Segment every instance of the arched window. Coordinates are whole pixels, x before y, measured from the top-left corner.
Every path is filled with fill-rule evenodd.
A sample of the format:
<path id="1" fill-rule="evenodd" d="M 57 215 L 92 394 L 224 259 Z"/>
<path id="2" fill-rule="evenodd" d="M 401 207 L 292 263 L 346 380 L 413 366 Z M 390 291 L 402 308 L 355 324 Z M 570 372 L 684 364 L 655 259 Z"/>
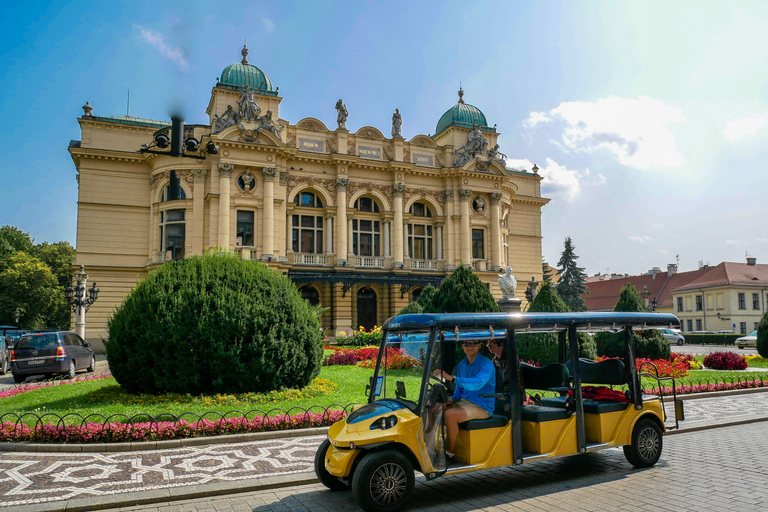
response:
<path id="1" fill-rule="evenodd" d="M 171 186 L 166 186 L 163 190 L 161 200 L 161 202 L 165 202 L 174 200 L 187 199 L 183 188 L 179 187 L 178 192 L 178 197 L 171 199 Z"/>
<path id="2" fill-rule="evenodd" d="M 319 254 L 323 252 L 323 215 L 311 210 L 313 208 L 323 208 L 322 200 L 312 192 L 302 192 L 295 197 L 294 202 L 298 207 L 295 214 L 292 217 L 292 247 L 294 252 L 301 253 Z"/>
<path id="3" fill-rule="evenodd" d="M 352 221 L 353 236 L 352 243 L 352 250 L 355 255 L 360 256 L 381 256 L 382 252 L 381 247 L 381 222 L 378 215 L 365 215 L 368 214 L 380 213 L 380 208 L 376 201 L 369 197 L 361 197 L 355 201 L 355 208 L 359 213 Z"/>
<path id="4" fill-rule="evenodd" d="M 412 291 L 411 296 L 412 294 L 412 302 L 417 302 L 420 297 L 423 291 L 423 288 L 416 288 L 416 289 Z"/>
<path id="5" fill-rule="evenodd" d="M 428 204 L 417 202 L 411 206 L 410 211 L 412 218 L 408 225 L 408 253 L 412 259 L 416 259 L 429 260 L 433 259 L 433 222 L 426 219 L 433 217 L 433 213 Z"/>
<path id="6" fill-rule="evenodd" d="M 185 210 L 181 209 L 177 210 L 169 210 L 160 212 L 160 251 L 166 261 L 183 259 L 185 248 Z"/>
<path id="7" fill-rule="evenodd" d="M 313 306 L 319 305 L 319 294 L 316 288 L 310 285 L 305 285 L 300 288 L 301 297 L 309 302 Z"/>

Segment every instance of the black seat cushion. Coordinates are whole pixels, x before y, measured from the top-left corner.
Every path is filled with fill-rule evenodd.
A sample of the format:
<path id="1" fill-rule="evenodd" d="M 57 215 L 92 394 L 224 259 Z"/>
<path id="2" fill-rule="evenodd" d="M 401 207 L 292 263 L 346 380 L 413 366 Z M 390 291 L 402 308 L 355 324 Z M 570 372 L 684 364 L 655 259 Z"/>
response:
<path id="1" fill-rule="evenodd" d="M 549 364 L 543 367 L 535 367 L 526 363 L 520 363 L 520 368 L 522 375 L 523 383 L 526 389 L 530 389 L 547 390 L 559 388 L 569 388 L 570 375 L 566 366 L 560 363 L 555 363 Z"/>
<path id="2" fill-rule="evenodd" d="M 494 415 L 486 419 L 476 419 L 467 421 L 459 424 L 459 429 L 468 431 L 499 427 L 503 427 L 508 423 L 509 419 L 504 416 L 494 414 Z"/>
<path id="3" fill-rule="evenodd" d="M 628 383 L 628 380 L 624 363 L 619 359 L 608 359 L 598 362 L 584 358 L 579 358 L 580 379 L 582 384 L 622 385 Z M 566 364 L 569 371 L 573 373 L 572 361 L 568 361 Z"/>
<path id="4" fill-rule="evenodd" d="M 523 405 L 521 413 L 521 418 L 523 421 L 542 422 L 564 419 L 570 418 L 571 414 L 564 408 L 530 405 Z"/>
<path id="5" fill-rule="evenodd" d="M 583 399 L 584 413 L 599 414 L 620 411 L 624 411 L 630 404 L 628 403 L 605 400 Z M 545 397 L 540 400 L 547 407 L 552 407 L 566 409 L 566 397 Z"/>

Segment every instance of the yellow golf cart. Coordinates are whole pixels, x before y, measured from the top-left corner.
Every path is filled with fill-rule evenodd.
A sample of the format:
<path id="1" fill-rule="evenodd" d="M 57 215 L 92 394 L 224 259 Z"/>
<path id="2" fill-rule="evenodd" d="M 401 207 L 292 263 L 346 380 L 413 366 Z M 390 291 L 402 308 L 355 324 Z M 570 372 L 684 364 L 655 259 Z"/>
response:
<path id="1" fill-rule="evenodd" d="M 315 471 L 322 484 L 333 490 L 351 489 L 359 505 L 365 511 L 391 511 L 403 509 L 414 487 L 414 470 L 420 471 L 429 480 L 446 475 L 510 465 L 524 464 L 547 458 L 579 454 L 622 445 L 628 462 L 637 467 L 652 467 L 660 457 L 666 418 L 662 396 L 644 396 L 636 366 L 632 329 L 676 328 L 680 322 L 674 315 L 645 313 L 463 313 L 403 315 L 391 318 L 383 325 L 383 337 L 376 366 L 367 391 L 369 401 L 329 428 L 328 437 L 320 446 L 315 457 Z M 517 362 L 516 337 L 520 333 L 557 332 L 559 362 L 540 367 L 524 364 L 508 364 L 505 372 L 496 371 L 496 394 L 486 396 L 496 398 L 495 413 L 487 419 L 462 422 L 455 450 L 455 462 L 446 465 L 446 433 L 440 416 L 429 430 L 426 417 L 436 404 L 445 403 L 450 395 L 449 383 L 433 376 L 433 369 L 454 369 L 462 356 L 456 345 L 469 341 L 503 340 L 508 362 Z M 578 332 L 608 331 L 623 332 L 628 357 L 597 362 L 579 358 Z M 529 391 L 537 390 L 536 404 L 527 403 L 521 384 Z M 676 421 L 683 418 L 682 403 L 675 399 Z"/>

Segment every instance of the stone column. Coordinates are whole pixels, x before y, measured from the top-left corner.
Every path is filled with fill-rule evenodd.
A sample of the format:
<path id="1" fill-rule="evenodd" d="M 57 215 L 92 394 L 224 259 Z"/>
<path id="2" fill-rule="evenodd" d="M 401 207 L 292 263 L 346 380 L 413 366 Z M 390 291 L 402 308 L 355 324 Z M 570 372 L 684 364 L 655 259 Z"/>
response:
<path id="1" fill-rule="evenodd" d="M 491 265 L 493 271 L 501 271 L 501 244 L 500 221 L 500 202 L 502 195 L 501 193 L 490 193 L 489 197 L 491 208 Z"/>
<path id="2" fill-rule="evenodd" d="M 442 234 L 443 230 L 443 223 L 436 223 L 435 225 L 437 250 L 436 251 L 436 259 L 441 260 L 443 259 L 443 238 Z"/>
<path id="3" fill-rule="evenodd" d="M 280 246 L 278 241 L 278 260 L 286 264 L 288 261 L 287 255 L 289 250 L 292 250 L 291 243 L 291 217 L 289 211 L 289 205 L 287 199 L 287 186 L 290 176 L 288 172 L 282 171 L 279 174 L 279 184 L 281 188 L 278 192 L 278 196 L 283 198 L 278 215 L 278 217 L 283 219 L 285 223 L 283 232 L 285 237 L 282 251 L 279 248 Z"/>
<path id="4" fill-rule="evenodd" d="M 387 257 L 391 256 L 390 241 L 390 228 L 391 222 L 387 219 L 383 221 L 383 238 L 384 252 L 384 256 Z"/>
<path id="5" fill-rule="evenodd" d="M 406 185 L 402 183 L 397 183 L 393 185 L 394 205 L 394 210 L 393 231 L 392 235 L 393 243 L 393 260 L 394 258 L 393 268 L 398 268 L 404 264 L 403 249 L 404 251 L 403 242 L 404 237 L 403 232 L 403 193 L 406 189 Z"/>
<path id="6" fill-rule="evenodd" d="M 193 169 L 192 173 L 194 185 L 193 194 L 193 204 L 191 233 L 190 234 L 192 254 L 203 254 L 203 237 L 204 225 L 203 227 L 204 212 L 205 180 L 207 173 L 207 169 Z"/>
<path id="7" fill-rule="evenodd" d="M 461 263 L 466 266 L 472 267 L 471 238 L 469 204 L 470 198 L 472 194 L 472 190 L 468 189 L 459 189 L 460 199 L 460 205 L 461 223 L 460 238 L 461 242 L 460 255 Z"/>
<path id="8" fill-rule="evenodd" d="M 274 259 L 274 181 L 277 173 L 277 169 L 273 167 L 262 167 L 264 182 L 263 207 L 263 231 L 262 242 L 263 251 L 261 256 L 261 260 L 270 261 Z"/>
<path id="9" fill-rule="evenodd" d="M 408 230 L 407 232 L 408 223 L 404 221 L 403 224 L 403 250 L 404 258 L 408 259 L 413 258 L 409 251 L 408 238 Z"/>
<path id="10" fill-rule="evenodd" d="M 325 218 L 325 231 L 326 235 L 325 254 L 330 256 L 332 261 L 333 255 L 333 219 L 334 213 L 326 213 Z"/>
<path id="11" fill-rule="evenodd" d="M 222 162 L 218 164 L 219 180 L 219 194 L 220 192 L 219 206 L 218 246 L 226 249 L 230 249 L 230 217 L 231 213 L 230 200 L 230 188 L 231 186 L 230 179 L 234 164 Z"/>
<path id="12" fill-rule="evenodd" d="M 285 252 L 286 256 L 293 253 L 292 240 L 292 220 L 293 212 L 291 208 L 290 210 L 286 204 L 285 212 L 286 232 L 285 234 L 286 242 Z"/>
<path id="13" fill-rule="evenodd" d="M 336 178 L 336 185 L 337 190 L 336 199 L 337 206 L 336 219 L 336 238 L 335 251 L 336 264 L 344 266 L 349 263 L 347 259 L 348 248 L 347 229 L 346 187 L 349 183 L 349 178 Z"/>
<path id="14" fill-rule="evenodd" d="M 347 258 L 350 263 L 354 261 L 354 254 L 355 248 L 353 245 L 354 236 L 353 238 L 353 223 L 351 218 L 348 218 L 347 222 L 348 226 L 348 251 Z"/>
<path id="15" fill-rule="evenodd" d="M 445 268 L 448 270 L 455 268 L 455 261 L 456 257 L 455 252 L 456 244 L 455 239 L 453 214 L 454 216 L 454 190 L 444 190 L 444 197 L 446 212 L 446 231 L 445 236 L 447 249 L 446 252 L 446 263 Z"/>

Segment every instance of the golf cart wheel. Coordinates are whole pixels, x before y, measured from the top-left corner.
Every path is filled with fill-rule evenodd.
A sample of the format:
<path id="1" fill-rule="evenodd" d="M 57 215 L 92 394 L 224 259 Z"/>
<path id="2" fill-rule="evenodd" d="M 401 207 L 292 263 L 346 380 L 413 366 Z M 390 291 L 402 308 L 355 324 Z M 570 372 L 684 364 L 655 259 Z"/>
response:
<path id="1" fill-rule="evenodd" d="M 409 459 L 402 453 L 392 450 L 369 453 L 361 461 L 353 477 L 352 489 L 356 500 L 361 508 L 367 512 L 390 512 L 402 510 L 413 491 L 415 480 L 413 467 Z"/>
<path id="2" fill-rule="evenodd" d="M 315 455 L 314 461 L 315 473 L 322 484 L 332 491 L 345 490 L 349 489 L 349 486 L 337 477 L 329 473 L 325 467 L 325 459 L 327 451 L 331 445 L 329 440 L 325 439 L 319 447 Z"/>
<path id="3" fill-rule="evenodd" d="M 632 437 L 632 444 L 622 447 L 626 458 L 634 467 L 641 468 L 653 467 L 659 459 L 662 451 L 663 442 L 662 431 L 656 422 L 651 419 L 646 417 L 638 420 L 633 430 Z"/>

